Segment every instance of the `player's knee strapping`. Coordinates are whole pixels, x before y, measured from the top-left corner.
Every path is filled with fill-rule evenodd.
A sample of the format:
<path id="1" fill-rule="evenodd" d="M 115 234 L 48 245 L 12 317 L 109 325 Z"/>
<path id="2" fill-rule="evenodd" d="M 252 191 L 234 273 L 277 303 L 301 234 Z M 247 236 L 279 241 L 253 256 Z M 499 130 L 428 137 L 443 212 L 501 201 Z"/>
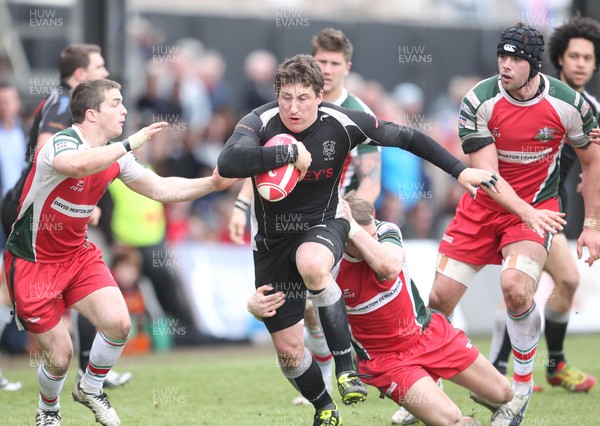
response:
<path id="1" fill-rule="evenodd" d="M 542 271 L 542 267 L 536 262 L 532 259 L 526 256 L 518 254 L 517 255 L 511 254 L 505 260 L 502 267 L 502 271 L 509 269 L 516 269 L 526 274 L 531 277 L 536 284 L 538 282 L 541 276 Z"/>
<path id="2" fill-rule="evenodd" d="M 466 286 L 468 286 L 478 271 L 473 268 L 469 265 L 461 261 L 456 260 L 442 254 L 438 253 L 436 268 L 436 271 L 445 276 L 461 283 Z"/>

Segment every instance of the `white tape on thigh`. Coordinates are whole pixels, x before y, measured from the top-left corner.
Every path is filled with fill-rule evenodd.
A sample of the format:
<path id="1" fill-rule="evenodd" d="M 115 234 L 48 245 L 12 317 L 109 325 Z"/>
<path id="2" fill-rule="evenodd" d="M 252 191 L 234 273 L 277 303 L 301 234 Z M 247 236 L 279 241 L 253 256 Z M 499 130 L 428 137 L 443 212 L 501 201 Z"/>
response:
<path id="1" fill-rule="evenodd" d="M 505 259 L 502 267 L 502 271 L 509 269 L 516 269 L 528 275 L 537 283 L 541 277 L 542 269 L 539 264 L 530 258 L 526 256 L 522 255 L 513 255 L 511 254 Z"/>
<path id="2" fill-rule="evenodd" d="M 468 286 L 475 275 L 476 275 L 477 271 L 467 264 L 461 261 L 455 260 L 438 252 L 436 271 L 445 276 L 461 283 L 466 286 Z"/>

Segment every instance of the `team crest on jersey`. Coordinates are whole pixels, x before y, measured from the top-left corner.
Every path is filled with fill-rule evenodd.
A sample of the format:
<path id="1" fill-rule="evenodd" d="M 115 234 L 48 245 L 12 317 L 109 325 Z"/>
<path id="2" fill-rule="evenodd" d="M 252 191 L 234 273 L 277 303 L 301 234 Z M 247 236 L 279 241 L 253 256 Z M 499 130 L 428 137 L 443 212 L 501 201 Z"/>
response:
<path id="1" fill-rule="evenodd" d="M 497 126 L 492 130 L 492 134 L 495 140 L 497 140 L 501 137 L 501 133 Z"/>
<path id="2" fill-rule="evenodd" d="M 328 140 L 328 141 L 323 142 L 323 154 L 326 158 L 324 159 L 327 161 L 334 159 L 332 158 L 335 153 L 335 141 Z"/>
<path id="3" fill-rule="evenodd" d="M 533 139 L 538 141 L 541 142 L 548 142 L 554 139 L 557 132 L 559 131 L 555 128 L 551 128 L 545 127 L 541 129 L 540 129 Z"/>

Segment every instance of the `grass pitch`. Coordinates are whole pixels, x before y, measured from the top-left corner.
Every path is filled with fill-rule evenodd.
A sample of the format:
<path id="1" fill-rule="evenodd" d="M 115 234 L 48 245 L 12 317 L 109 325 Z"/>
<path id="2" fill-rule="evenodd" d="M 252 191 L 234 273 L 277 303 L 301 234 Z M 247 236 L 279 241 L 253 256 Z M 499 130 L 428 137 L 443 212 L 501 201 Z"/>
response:
<path id="1" fill-rule="evenodd" d="M 133 380 L 125 387 L 107 392 L 124 425 L 194 425 L 287 426 L 312 425 L 313 408 L 304 406 L 293 406 L 290 401 L 297 395 L 280 373 L 271 347 L 228 346 L 216 348 L 207 347 L 141 356 L 122 357 L 116 370 L 131 371 L 134 375 Z M 565 391 L 546 384 L 543 365 L 548 356 L 543 338 L 537 352 L 534 374 L 536 383 L 544 385 L 544 391 L 533 395 L 523 426 L 546 426 L 563 425 L 600 426 L 600 386 L 585 394 L 569 394 Z M 37 362 L 26 356 L 13 358 L 0 357 L 0 365 L 7 377 L 23 382 L 23 389 L 18 392 L 0 392 L 0 426 L 32 425 L 37 404 Z M 352 407 L 341 406 L 339 395 L 335 394 L 345 426 L 371 426 L 388 425 L 396 406 L 392 401 L 379 399 L 376 388 L 369 388 L 370 394 L 366 403 Z M 565 349 L 571 363 L 600 378 L 600 335 L 568 335 Z M 88 409 L 72 400 L 70 392 L 75 382 L 75 366 L 73 364 L 61 396 L 62 426 L 95 425 L 94 416 Z M 470 400 L 467 391 L 449 382 L 444 382 L 445 390 L 466 415 L 472 415 L 489 425 L 490 413 Z M 473 340 L 484 354 L 488 354 L 489 338 Z"/>

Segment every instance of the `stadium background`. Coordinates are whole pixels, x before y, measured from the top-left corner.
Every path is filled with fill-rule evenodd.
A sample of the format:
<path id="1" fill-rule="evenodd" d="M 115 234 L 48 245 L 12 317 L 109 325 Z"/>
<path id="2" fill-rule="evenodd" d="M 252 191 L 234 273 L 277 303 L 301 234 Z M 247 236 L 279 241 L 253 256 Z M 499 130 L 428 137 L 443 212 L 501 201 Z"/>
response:
<path id="1" fill-rule="evenodd" d="M 227 66 L 224 77 L 230 86 L 234 100 L 242 89 L 244 57 L 252 50 L 262 47 L 271 51 L 281 60 L 299 52 L 308 52 L 312 35 L 328 25 L 340 28 L 350 37 L 355 49 L 352 70 L 367 79 L 379 82 L 386 91 L 392 92 L 399 83 L 411 82 L 422 88 L 426 106 L 445 94 L 453 77 L 461 75 L 489 76 L 496 72 L 496 42 L 500 29 L 522 19 L 548 34 L 577 10 L 588 16 L 600 18 L 600 3 L 590 0 L 503 1 L 449 0 L 398 1 L 363 0 L 318 2 L 314 0 L 226 0 L 184 1 L 180 0 L 32 1 L 0 0 L 0 75 L 15 82 L 19 86 L 27 108 L 31 110 L 58 82 L 56 70 L 60 50 L 69 43 L 85 42 L 101 44 L 112 79 L 122 82 L 126 105 L 131 112 L 135 110 L 134 102 L 144 91 L 144 68 L 141 51 L 146 48 L 147 60 L 157 62 L 170 61 L 169 54 L 177 52 L 178 40 L 195 37 L 207 49 L 219 51 Z M 167 253 L 168 267 L 178 268 L 186 286 L 187 295 L 193 303 L 198 326 L 207 335 L 228 340 L 265 339 L 263 328 L 245 312 L 245 301 L 253 286 L 250 248 L 226 244 L 183 240 Z M 493 310 L 500 299 L 496 269 L 488 268 L 478 277 L 462 304 L 461 324 L 471 333 L 485 334 L 490 331 Z M 594 308 L 600 301 L 597 265 L 589 269 L 581 262 L 582 281 L 570 330 L 600 332 L 600 311 Z M 426 297 L 432 277 L 437 241 L 433 239 L 407 240 L 412 273 Z M 576 238 L 582 214 L 581 203 L 571 197 L 571 221 L 567 231 L 570 238 Z M 599 82 L 596 76 L 589 88 L 592 94 L 599 94 Z M 156 34 L 156 42 L 141 42 L 141 35 Z M 573 172 L 569 182 L 574 193 L 577 174 Z M 126 133 L 131 132 L 138 123 L 130 119 Z M 543 71 L 553 74 L 550 64 L 546 62 Z M 545 277 L 541 287 L 549 285 Z"/>

